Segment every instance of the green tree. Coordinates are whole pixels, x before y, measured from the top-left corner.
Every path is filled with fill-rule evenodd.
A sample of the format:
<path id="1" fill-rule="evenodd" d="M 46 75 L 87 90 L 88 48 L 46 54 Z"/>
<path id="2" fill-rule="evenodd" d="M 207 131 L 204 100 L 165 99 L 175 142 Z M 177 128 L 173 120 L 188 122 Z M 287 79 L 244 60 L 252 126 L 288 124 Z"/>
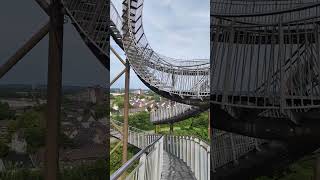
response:
<path id="1" fill-rule="evenodd" d="M 133 114 L 130 114 L 129 117 L 129 125 L 136 128 L 147 131 L 152 130 L 154 129 L 154 125 L 152 124 L 150 120 L 150 116 L 149 112 L 143 111 Z M 123 122 L 123 116 L 117 114 L 113 116 L 112 115 L 112 119 L 122 122 Z"/>
<path id="2" fill-rule="evenodd" d="M 10 110 L 9 104 L 8 103 L 4 103 L 0 102 L 0 120 L 9 119 L 15 118 L 14 117 L 15 114 L 14 111 Z"/>
<path id="3" fill-rule="evenodd" d="M 124 96 L 115 96 L 114 100 L 112 105 L 115 105 L 118 106 L 121 110 L 124 106 Z"/>
<path id="4" fill-rule="evenodd" d="M 44 146 L 45 142 L 45 130 L 42 128 L 36 127 L 32 127 L 30 128 L 26 128 L 24 132 L 25 138 L 27 142 L 27 150 L 29 153 L 33 153 L 34 152 L 39 148 L 43 146 Z"/>
<path id="5" fill-rule="evenodd" d="M 60 134 L 60 139 L 61 147 L 66 148 L 74 148 L 78 147 L 78 144 L 76 143 L 66 135 L 62 132 Z"/>
<path id="6" fill-rule="evenodd" d="M 96 105 L 94 109 L 95 109 L 95 114 L 97 119 L 99 119 L 105 117 L 106 117 L 108 112 L 107 111 L 107 106 L 106 104 L 102 104 L 100 105 Z"/>
<path id="7" fill-rule="evenodd" d="M 8 154 L 9 150 L 9 148 L 5 142 L 1 141 L 0 142 L 0 158 L 4 157 Z"/>
<path id="8" fill-rule="evenodd" d="M 43 112 L 35 111 L 29 111 L 21 115 L 18 119 L 18 123 L 16 127 L 16 129 L 20 129 L 24 132 L 24 136 L 26 140 L 28 145 L 27 148 L 28 152 L 33 152 L 44 145 L 45 139 L 45 127 L 46 129 L 44 114 Z"/>
<path id="9" fill-rule="evenodd" d="M 150 115 L 149 113 L 145 111 L 141 111 L 141 112 L 136 113 L 129 116 L 129 125 L 140 129 L 143 130 L 150 130 L 154 129 L 154 125 L 151 123 L 150 119 Z"/>

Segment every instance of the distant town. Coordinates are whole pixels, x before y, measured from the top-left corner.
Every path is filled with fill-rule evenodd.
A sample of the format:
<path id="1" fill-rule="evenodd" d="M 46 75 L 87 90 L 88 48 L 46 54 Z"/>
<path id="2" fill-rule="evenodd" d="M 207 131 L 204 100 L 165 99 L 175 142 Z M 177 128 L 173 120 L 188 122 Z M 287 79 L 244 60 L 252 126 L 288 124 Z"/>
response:
<path id="1" fill-rule="evenodd" d="M 166 107 L 170 105 L 170 101 L 162 97 L 150 90 L 142 89 L 130 89 L 129 104 L 130 105 L 129 114 L 132 114 L 145 111 L 149 112 L 160 107 Z M 110 114 L 111 116 L 115 114 L 123 114 L 123 107 L 124 89 L 116 88 L 112 88 L 114 89 L 110 89 L 110 99 L 111 109 Z"/>
<path id="2" fill-rule="evenodd" d="M 46 96 L 46 89 L 44 85 L 0 85 L 0 167 L 0 172 L 16 168 L 33 168 L 40 169 L 44 164 L 44 152 L 46 127 L 45 122 Z M 104 160 L 107 155 L 107 135 L 108 131 L 107 122 L 106 99 L 107 89 L 100 86 L 85 87 L 71 86 L 63 86 L 62 106 L 61 110 L 60 155 L 60 164 L 64 167 L 73 167 L 82 164 L 89 164 L 99 160 Z"/>

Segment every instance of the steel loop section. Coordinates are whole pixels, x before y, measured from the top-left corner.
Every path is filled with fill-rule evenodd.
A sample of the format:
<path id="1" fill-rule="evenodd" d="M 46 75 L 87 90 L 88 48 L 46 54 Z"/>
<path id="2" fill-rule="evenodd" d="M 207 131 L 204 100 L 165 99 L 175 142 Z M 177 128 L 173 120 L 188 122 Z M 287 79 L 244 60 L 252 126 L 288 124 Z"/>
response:
<path id="1" fill-rule="evenodd" d="M 126 0 L 124 3 L 123 26 L 123 42 L 126 53 L 131 65 L 138 76 L 146 85 L 152 89 L 160 92 L 164 96 L 170 98 L 175 95 L 179 99 L 181 100 L 185 97 L 190 97 L 194 99 L 201 99 L 204 97 L 208 97 L 209 93 L 209 65 L 208 60 L 178 60 L 160 55 L 152 50 L 144 33 L 142 21 L 143 0 L 134 1 L 130 0 Z"/>

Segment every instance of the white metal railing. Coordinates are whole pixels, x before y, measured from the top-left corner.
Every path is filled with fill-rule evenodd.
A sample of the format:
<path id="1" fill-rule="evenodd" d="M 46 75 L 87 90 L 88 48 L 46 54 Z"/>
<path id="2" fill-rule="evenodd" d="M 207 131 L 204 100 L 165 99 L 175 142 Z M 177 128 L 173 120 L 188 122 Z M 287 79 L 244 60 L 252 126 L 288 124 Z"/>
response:
<path id="1" fill-rule="evenodd" d="M 155 134 L 146 133 L 145 131 L 129 126 L 128 135 L 128 143 L 142 149 L 146 147 L 160 137 L 161 137 L 161 135 Z M 110 135 L 119 139 L 122 139 L 122 129 L 119 128 L 123 126 L 123 123 L 115 120 L 111 120 L 110 133 Z"/>
<path id="2" fill-rule="evenodd" d="M 178 136 L 168 135 L 164 137 L 164 150 L 179 158 L 184 161 L 194 174 L 197 180 L 210 180 L 210 146 L 205 142 L 197 138 L 190 137 L 186 136 Z"/>
<path id="3" fill-rule="evenodd" d="M 171 103 L 168 103 L 170 104 L 166 107 L 161 107 L 157 109 L 154 109 L 150 114 L 150 118 L 151 122 L 155 123 L 164 122 L 169 119 L 171 119 L 178 116 L 183 114 L 184 113 L 193 109 L 198 109 L 196 107 L 179 103 L 175 102 Z"/>
<path id="4" fill-rule="evenodd" d="M 212 149 L 211 158 L 211 165 L 213 170 L 214 170 L 227 164 L 233 162 L 237 162 L 238 159 L 254 149 L 259 150 L 259 145 L 267 141 L 260 139 L 254 138 L 240 135 L 231 133 L 224 133 L 219 135 L 212 138 L 211 143 L 211 151 Z"/>
<path id="5" fill-rule="evenodd" d="M 212 161 L 212 169 L 218 168 L 227 164 L 231 162 L 237 162 L 237 158 L 238 159 L 249 152 L 255 149 L 259 150 L 259 145 L 265 142 L 265 140 L 240 135 L 222 131 L 214 129 L 214 135 L 212 135 L 212 139 L 211 143 L 212 147 L 212 155 L 211 153 Z M 151 113 L 150 118 L 153 123 L 165 122 L 169 119 L 175 119 L 173 118 L 179 119 L 178 117 L 188 112 L 192 111 L 194 106 L 187 105 L 179 103 L 175 103 L 174 105 L 169 107 L 170 108 L 165 107 L 161 107 Z M 176 140 L 174 138 L 173 143 L 176 143 Z M 170 144 L 171 140 L 169 142 L 165 142 Z M 168 150 L 172 151 L 171 149 Z"/>
<path id="6" fill-rule="evenodd" d="M 266 141 L 264 140 L 226 132 L 219 131 L 215 136 L 212 136 L 211 145 L 211 150 L 209 144 L 199 139 L 188 136 L 177 136 L 169 135 L 163 136 L 156 134 L 149 134 L 139 129 L 133 127 L 129 127 L 129 131 L 128 142 L 133 145 L 142 149 L 147 149 L 145 154 L 140 154 L 139 159 L 139 163 L 131 173 L 127 177 L 127 179 L 155 179 L 159 176 L 161 176 L 162 161 L 162 151 L 164 150 L 184 161 L 194 174 L 197 180 L 205 180 L 210 179 L 210 166 L 213 171 L 229 163 L 237 162 L 239 158 L 254 150 L 259 150 L 259 146 Z M 122 123 L 111 119 L 111 132 L 118 131 L 116 126 L 122 126 Z M 117 138 L 121 139 L 121 133 L 118 132 Z M 155 161 L 161 163 L 161 164 L 154 164 Z M 154 142 L 159 141 L 159 144 Z"/>
<path id="7" fill-rule="evenodd" d="M 121 176 L 125 176 L 125 180 L 160 180 L 161 178 L 162 167 L 163 159 L 163 137 L 160 137 L 143 149 L 126 163 L 113 174 L 111 175 L 110 180 L 116 180 Z M 127 171 L 130 167 L 134 166 L 136 161 L 139 161 L 138 165 L 130 172 L 128 172 Z M 124 174 L 126 173 L 126 171 L 129 174 Z"/>

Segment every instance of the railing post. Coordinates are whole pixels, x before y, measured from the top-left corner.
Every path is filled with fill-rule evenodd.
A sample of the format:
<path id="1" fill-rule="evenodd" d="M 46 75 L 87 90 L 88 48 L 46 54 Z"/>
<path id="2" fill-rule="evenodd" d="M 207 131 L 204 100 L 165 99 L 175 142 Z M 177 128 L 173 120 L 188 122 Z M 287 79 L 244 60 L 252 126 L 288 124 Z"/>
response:
<path id="1" fill-rule="evenodd" d="M 170 146 L 171 144 L 170 153 L 173 154 L 174 154 L 174 150 L 173 137 L 174 136 L 170 135 Z"/>
<path id="2" fill-rule="evenodd" d="M 199 178 L 199 171 L 201 170 L 200 163 L 201 163 L 200 160 L 200 142 L 198 138 L 195 138 L 195 153 L 196 151 L 195 156 L 195 171 L 194 169 L 195 176 L 198 180 Z"/>
<path id="3" fill-rule="evenodd" d="M 195 172 L 195 155 L 197 152 L 195 147 L 196 145 L 196 139 L 191 137 L 190 139 L 191 145 L 191 153 L 190 151 L 191 157 L 191 163 L 190 167 L 193 172 Z"/>
<path id="4" fill-rule="evenodd" d="M 209 166 L 212 166 L 212 172 L 215 172 L 215 159 L 214 152 L 219 153 L 217 152 L 216 152 L 214 148 L 215 148 L 214 142 L 215 138 L 214 140 L 213 136 L 211 136 L 210 143 L 211 141 L 210 146 L 211 147 L 207 148 L 207 152 L 209 148 L 209 159 L 210 157 L 209 162 Z M 217 140 L 216 142 L 218 142 Z"/>
<path id="5" fill-rule="evenodd" d="M 261 151 L 260 147 L 259 146 L 257 138 L 255 138 L 254 142 L 255 140 L 255 148 L 257 151 Z"/>
<path id="6" fill-rule="evenodd" d="M 175 153 L 176 157 L 179 157 L 179 141 L 178 136 L 175 136 Z"/>
<path id="7" fill-rule="evenodd" d="M 184 135 L 183 138 L 184 143 L 183 150 L 183 158 L 184 162 L 187 162 L 187 143 L 186 138 Z"/>
<path id="8" fill-rule="evenodd" d="M 232 155 L 233 161 L 234 163 L 238 163 L 237 159 L 236 158 L 236 148 L 234 144 L 233 134 L 231 132 L 230 135 L 231 145 L 232 151 Z"/>
<path id="9" fill-rule="evenodd" d="M 164 150 L 167 151 L 167 135 L 165 135 L 164 138 Z"/>
<path id="10" fill-rule="evenodd" d="M 191 150 L 190 152 L 191 148 L 191 144 L 190 141 L 191 141 L 189 137 L 187 135 L 186 139 L 187 147 L 186 151 L 187 157 L 186 159 L 187 163 L 187 164 L 190 168 L 190 165 L 191 153 L 190 154 Z"/>
<path id="11" fill-rule="evenodd" d="M 156 148 L 156 152 L 154 154 L 154 160 L 153 158 L 154 162 L 154 175 L 152 179 L 156 179 L 157 180 L 158 178 L 158 172 L 159 168 L 158 170 L 159 166 L 158 168 L 159 156 L 159 145 L 160 144 L 156 143 L 155 148 Z"/>
<path id="12" fill-rule="evenodd" d="M 140 159 L 140 164 L 142 164 L 139 169 L 138 175 L 138 179 L 141 180 L 145 180 L 146 168 L 146 154 L 143 154 Z"/>
<path id="13" fill-rule="evenodd" d="M 198 172 L 200 173 L 199 175 L 199 179 L 202 180 L 206 178 L 204 178 L 205 174 L 206 169 L 207 171 L 206 158 L 206 151 L 204 149 L 204 144 L 200 139 L 199 146 L 200 155 L 199 168 L 200 171 Z"/>
<path id="14" fill-rule="evenodd" d="M 158 180 L 162 179 L 161 178 L 162 167 L 163 161 L 163 137 L 162 137 L 159 142 L 159 168 L 158 168 L 160 173 L 158 177 Z"/>
<path id="15" fill-rule="evenodd" d="M 206 150 L 207 152 L 207 175 L 206 173 L 207 178 L 204 179 L 209 180 L 210 180 L 210 176 L 211 172 L 210 172 L 211 166 L 210 168 L 211 164 L 211 158 L 212 160 L 211 155 L 211 149 L 209 145 Z M 215 172 L 214 164 L 212 161 L 212 166 L 213 166 L 212 169 L 213 171 L 212 172 Z"/>
<path id="16" fill-rule="evenodd" d="M 183 161 L 184 157 L 184 143 L 183 136 L 180 136 L 180 159 L 182 159 Z"/>

